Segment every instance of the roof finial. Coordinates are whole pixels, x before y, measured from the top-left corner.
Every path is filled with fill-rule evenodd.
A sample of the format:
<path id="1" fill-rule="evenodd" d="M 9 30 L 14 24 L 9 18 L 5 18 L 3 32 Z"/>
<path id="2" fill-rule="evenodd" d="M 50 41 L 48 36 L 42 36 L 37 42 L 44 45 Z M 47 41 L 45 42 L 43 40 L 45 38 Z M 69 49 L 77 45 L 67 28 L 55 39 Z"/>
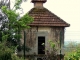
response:
<path id="1" fill-rule="evenodd" d="M 45 0 L 32 0 L 32 3 L 38 2 L 42 2 L 45 3 L 47 1 Z"/>
<path id="2" fill-rule="evenodd" d="M 44 3 L 48 0 L 33 0 L 30 2 L 34 3 L 34 7 L 37 8 L 42 8 L 43 7 L 43 3 Z"/>

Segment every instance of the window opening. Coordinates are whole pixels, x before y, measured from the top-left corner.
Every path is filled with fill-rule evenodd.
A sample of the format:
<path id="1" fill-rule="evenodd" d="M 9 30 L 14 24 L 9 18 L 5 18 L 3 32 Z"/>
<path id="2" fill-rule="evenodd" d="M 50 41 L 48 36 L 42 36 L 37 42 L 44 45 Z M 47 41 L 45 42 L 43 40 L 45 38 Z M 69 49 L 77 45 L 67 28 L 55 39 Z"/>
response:
<path id="1" fill-rule="evenodd" d="M 38 39 L 38 54 L 45 54 L 45 37 L 43 36 L 39 36 Z"/>

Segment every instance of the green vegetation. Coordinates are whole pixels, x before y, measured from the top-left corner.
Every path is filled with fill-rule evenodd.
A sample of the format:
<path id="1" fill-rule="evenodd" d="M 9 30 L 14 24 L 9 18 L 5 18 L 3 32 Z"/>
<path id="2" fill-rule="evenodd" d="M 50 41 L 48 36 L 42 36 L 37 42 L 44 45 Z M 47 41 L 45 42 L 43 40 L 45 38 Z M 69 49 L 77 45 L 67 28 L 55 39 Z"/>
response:
<path id="1" fill-rule="evenodd" d="M 2 20 L 2 23 L 0 29 L 0 60 L 23 60 L 23 58 L 20 58 L 14 54 L 16 49 L 19 50 L 21 49 L 19 48 L 24 49 L 22 44 L 22 46 L 21 47 L 20 41 L 22 34 L 21 36 L 21 32 L 22 32 L 26 29 L 31 28 L 28 26 L 32 21 L 33 23 L 33 18 L 31 17 L 27 14 L 23 15 L 25 16 L 20 17 L 20 14 L 16 12 L 17 10 L 21 9 L 20 6 L 20 4 L 24 1 L 22 0 L 15 0 L 15 3 L 14 8 L 16 9 L 13 10 L 8 8 L 7 6 L 3 5 L 2 4 L 1 9 L 3 13 L 2 14 L 4 15 L 1 15 L 0 20 L 1 22 Z M 27 46 L 26 48 L 27 52 L 29 49 Z"/>
<path id="2" fill-rule="evenodd" d="M 0 45 L 0 60 L 23 60 L 22 56 L 21 58 L 20 58 L 14 54 L 14 49 L 12 48 L 8 48 L 10 47 L 6 46 L 6 42 L 1 42 Z M 13 46 L 12 45 L 12 47 L 13 47 Z M 14 48 L 15 48 L 15 47 L 14 46 Z"/>
<path id="3" fill-rule="evenodd" d="M 77 44 L 74 43 L 76 42 L 70 42 L 67 46 L 65 52 L 65 59 L 63 60 L 80 60 L 80 44 L 75 43 Z"/>

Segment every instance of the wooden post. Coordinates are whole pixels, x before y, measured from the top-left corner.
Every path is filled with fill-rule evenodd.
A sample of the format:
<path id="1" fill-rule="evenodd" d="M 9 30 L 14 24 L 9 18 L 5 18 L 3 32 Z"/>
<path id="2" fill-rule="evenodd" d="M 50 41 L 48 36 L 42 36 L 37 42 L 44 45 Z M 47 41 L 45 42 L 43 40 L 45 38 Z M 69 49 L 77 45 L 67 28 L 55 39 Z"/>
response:
<path id="1" fill-rule="evenodd" d="M 25 46 L 26 36 L 26 32 L 24 30 L 24 60 L 25 60 Z"/>

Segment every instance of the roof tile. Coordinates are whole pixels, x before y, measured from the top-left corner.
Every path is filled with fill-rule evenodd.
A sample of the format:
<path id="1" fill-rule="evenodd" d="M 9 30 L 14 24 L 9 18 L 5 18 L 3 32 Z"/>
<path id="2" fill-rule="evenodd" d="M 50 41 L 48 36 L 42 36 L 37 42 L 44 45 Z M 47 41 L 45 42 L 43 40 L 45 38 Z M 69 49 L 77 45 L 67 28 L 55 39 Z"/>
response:
<path id="1" fill-rule="evenodd" d="M 46 8 L 40 9 L 36 8 L 32 8 L 29 12 L 29 15 L 33 17 L 34 18 L 34 22 L 29 25 L 32 26 L 60 26 L 67 27 L 71 25 L 67 23 L 59 17 L 52 13 L 47 9 Z"/>

